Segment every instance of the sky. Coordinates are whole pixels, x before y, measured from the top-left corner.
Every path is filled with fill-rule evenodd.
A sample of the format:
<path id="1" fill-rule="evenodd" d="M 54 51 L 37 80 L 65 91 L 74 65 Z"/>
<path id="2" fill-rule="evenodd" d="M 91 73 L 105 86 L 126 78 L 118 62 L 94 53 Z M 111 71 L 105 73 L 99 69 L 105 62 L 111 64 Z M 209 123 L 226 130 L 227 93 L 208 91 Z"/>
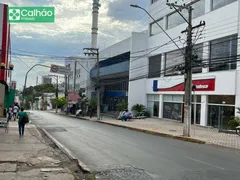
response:
<path id="1" fill-rule="evenodd" d="M 63 65 L 64 63 L 64 57 L 73 56 L 82 56 L 83 52 L 83 48 L 90 47 L 91 41 L 92 4 L 92 0 L 0 0 L 0 3 L 4 3 L 10 6 L 55 6 L 55 22 L 50 24 L 44 23 L 38 24 L 40 23 L 11 24 L 11 49 L 12 53 L 11 60 L 15 67 L 13 73 L 12 80 L 17 80 L 17 88 L 22 89 L 24 82 L 24 76 L 30 67 L 38 63 L 46 65 L 56 64 Z M 137 4 L 145 8 L 148 8 L 149 0 L 100 0 L 99 25 L 98 48 L 103 49 L 130 36 L 132 31 L 139 32 L 147 29 L 147 22 L 148 18 L 144 12 L 140 10 L 131 8 L 129 4 Z M 49 69 L 42 67 L 38 67 L 29 73 L 27 84 L 27 86 L 32 86 L 36 85 L 36 77 L 38 76 L 39 82 L 41 82 L 41 76 L 50 74 Z"/>

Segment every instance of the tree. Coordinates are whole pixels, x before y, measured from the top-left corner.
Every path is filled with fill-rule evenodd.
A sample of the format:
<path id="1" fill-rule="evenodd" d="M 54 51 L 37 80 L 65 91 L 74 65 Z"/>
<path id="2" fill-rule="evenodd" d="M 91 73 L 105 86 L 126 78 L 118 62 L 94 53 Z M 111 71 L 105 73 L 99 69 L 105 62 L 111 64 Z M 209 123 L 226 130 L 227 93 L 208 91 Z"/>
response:
<path id="1" fill-rule="evenodd" d="M 120 111 L 124 111 L 128 109 L 128 103 L 126 102 L 122 102 L 118 104 L 117 105 L 117 110 Z"/>
<path id="2" fill-rule="evenodd" d="M 51 102 L 53 107 L 56 107 L 56 104 L 58 108 L 61 107 L 62 107 L 66 105 L 66 98 L 64 97 L 60 97 L 57 99 L 52 99 Z"/>
<path id="3" fill-rule="evenodd" d="M 89 106 L 93 108 L 93 109 L 97 109 L 97 99 L 95 98 L 93 98 L 89 100 Z"/>

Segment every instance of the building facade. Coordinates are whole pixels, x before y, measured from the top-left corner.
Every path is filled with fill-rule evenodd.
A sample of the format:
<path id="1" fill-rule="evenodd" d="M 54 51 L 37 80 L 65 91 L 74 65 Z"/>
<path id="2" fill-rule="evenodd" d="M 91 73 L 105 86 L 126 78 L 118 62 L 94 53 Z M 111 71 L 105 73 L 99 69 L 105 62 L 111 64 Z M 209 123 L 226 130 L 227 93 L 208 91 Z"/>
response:
<path id="1" fill-rule="evenodd" d="M 42 76 L 42 84 L 52 84 L 52 78 L 48 76 Z"/>
<path id="2" fill-rule="evenodd" d="M 232 116 L 237 115 L 236 107 L 240 107 L 240 77 L 239 44 L 240 18 L 240 1 L 236 0 L 201 0 L 193 5 L 193 26 L 198 25 L 200 21 L 206 21 L 206 26 L 198 28 L 193 31 L 193 51 L 196 58 L 193 60 L 193 84 L 196 85 L 196 90 L 193 94 L 192 101 L 192 114 L 196 113 L 196 122 L 203 126 L 210 126 L 226 128 L 228 122 Z M 130 66 L 129 87 L 129 108 L 137 103 L 146 105 L 152 116 L 172 120 L 182 121 L 183 113 L 184 91 L 184 76 L 180 74 L 172 76 L 172 73 L 179 72 L 180 67 L 184 67 L 184 51 L 186 44 L 186 34 L 181 32 L 185 30 L 187 25 L 181 16 L 176 12 L 168 7 L 165 0 L 150 0 L 149 12 L 174 40 L 182 51 L 179 50 L 153 21 L 149 21 L 149 31 L 147 45 L 147 55 L 140 58 L 136 61 L 131 60 Z M 184 17 L 188 17 L 187 11 L 183 9 L 182 13 Z M 135 44 L 135 49 L 139 44 Z"/>
<path id="3" fill-rule="evenodd" d="M 10 63 L 9 61 L 9 57 L 10 51 L 9 52 L 10 42 L 10 25 L 7 21 L 7 11 L 8 5 L 4 4 L 0 4 L 0 53 L 0 63 L 3 63 L 8 67 Z M 10 80 L 11 72 L 10 72 L 6 70 L 0 70 L 0 117 L 3 116 L 4 108 L 8 108 L 9 104 L 8 103 L 8 98 L 10 91 Z"/>

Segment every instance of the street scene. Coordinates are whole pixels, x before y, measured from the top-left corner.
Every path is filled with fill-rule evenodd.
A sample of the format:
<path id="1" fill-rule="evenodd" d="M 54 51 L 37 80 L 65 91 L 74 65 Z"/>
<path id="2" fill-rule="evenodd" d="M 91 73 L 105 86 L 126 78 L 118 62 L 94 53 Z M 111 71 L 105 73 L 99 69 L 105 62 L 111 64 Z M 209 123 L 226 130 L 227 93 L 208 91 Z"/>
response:
<path id="1" fill-rule="evenodd" d="M 240 147 L 240 62 L 238 58 L 239 51 L 240 15 L 240 0 L 90 0 L 86 1 L 64 0 L 0 0 L 0 154 L 0 179 L 25 180 L 29 179 L 100 180 L 214 180 L 239 179 Z"/>

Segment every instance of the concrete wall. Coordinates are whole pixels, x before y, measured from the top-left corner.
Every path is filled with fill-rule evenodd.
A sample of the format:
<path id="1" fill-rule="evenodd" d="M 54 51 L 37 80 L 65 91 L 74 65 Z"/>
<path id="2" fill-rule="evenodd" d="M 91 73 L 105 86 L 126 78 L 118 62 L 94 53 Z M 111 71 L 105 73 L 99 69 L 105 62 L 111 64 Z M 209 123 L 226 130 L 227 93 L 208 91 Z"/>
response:
<path id="1" fill-rule="evenodd" d="M 129 52 L 131 44 L 131 38 L 128 38 L 115 44 L 102 50 L 100 50 L 100 60 L 102 60 L 106 59 L 110 57 L 113 57 L 117 55 L 122 54 L 126 52 Z"/>
<path id="2" fill-rule="evenodd" d="M 140 33 L 132 33 L 131 42 L 131 54 L 130 65 L 129 80 L 130 78 L 129 85 L 129 91 L 128 96 L 129 110 L 135 104 L 146 104 L 146 88 L 145 90 L 146 84 L 146 78 L 139 80 L 131 81 L 141 76 L 145 77 L 148 73 L 148 58 L 144 55 L 148 53 L 148 50 L 146 50 L 148 46 L 147 42 L 148 36 L 148 32 L 142 32 Z"/>

